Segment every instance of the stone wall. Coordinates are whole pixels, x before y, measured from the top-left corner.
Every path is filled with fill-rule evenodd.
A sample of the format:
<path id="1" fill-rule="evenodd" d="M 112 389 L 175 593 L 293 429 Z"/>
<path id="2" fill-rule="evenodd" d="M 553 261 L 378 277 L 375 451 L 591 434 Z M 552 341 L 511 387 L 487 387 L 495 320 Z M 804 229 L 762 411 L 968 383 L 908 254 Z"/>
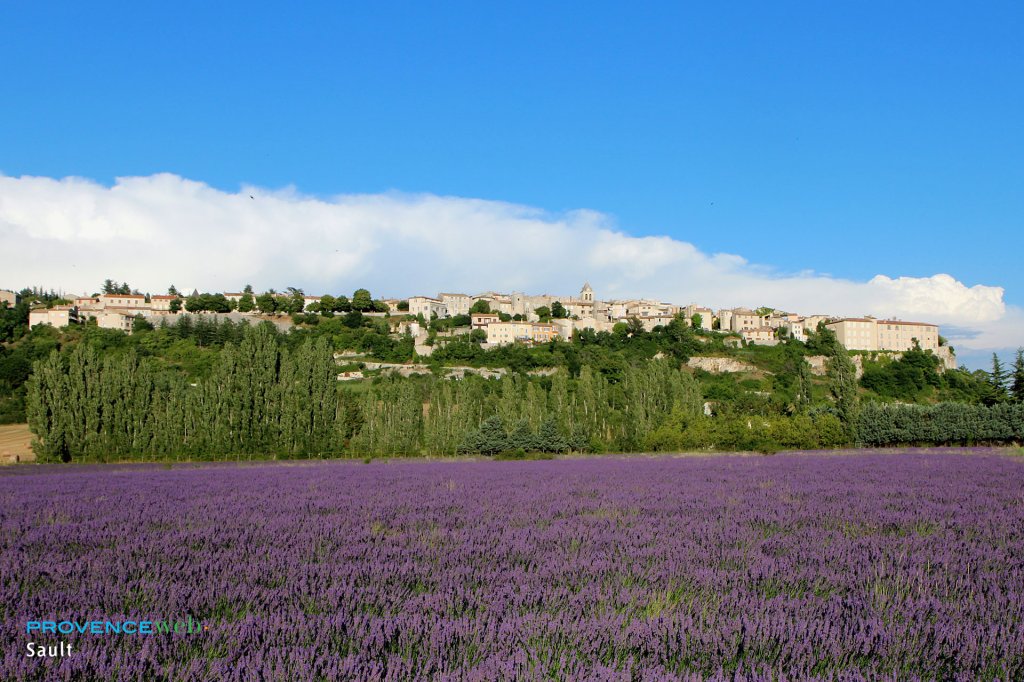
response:
<path id="1" fill-rule="evenodd" d="M 688 366 L 716 374 L 734 372 L 757 372 L 757 368 L 752 365 L 731 358 L 721 357 L 692 357 L 687 362 Z"/>

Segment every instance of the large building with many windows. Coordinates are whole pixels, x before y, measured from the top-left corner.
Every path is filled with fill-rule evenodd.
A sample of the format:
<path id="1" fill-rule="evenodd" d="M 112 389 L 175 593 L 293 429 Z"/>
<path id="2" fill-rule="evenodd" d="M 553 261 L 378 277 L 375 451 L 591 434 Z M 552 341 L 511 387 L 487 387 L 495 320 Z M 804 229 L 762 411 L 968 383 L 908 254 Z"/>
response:
<path id="1" fill-rule="evenodd" d="M 863 318 L 845 318 L 831 321 L 825 326 L 835 333 L 840 343 L 849 350 L 884 351 L 906 351 L 914 348 L 915 342 L 923 350 L 939 351 L 939 337 L 937 325 L 919 322 L 913 322 L 898 320 L 879 320 L 869 317 Z"/>

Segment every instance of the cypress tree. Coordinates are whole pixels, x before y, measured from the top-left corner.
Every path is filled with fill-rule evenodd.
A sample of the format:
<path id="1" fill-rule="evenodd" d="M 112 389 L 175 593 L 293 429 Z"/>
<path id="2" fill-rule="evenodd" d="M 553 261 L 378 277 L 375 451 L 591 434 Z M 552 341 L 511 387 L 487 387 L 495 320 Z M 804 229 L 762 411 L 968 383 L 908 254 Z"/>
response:
<path id="1" fill-rule="evenodd" d="M 1010 391 L 1011 396 L 1015 402 L 1024 402 L 1024 348 L 1018 348 L 1016 354 L 1011 377 L 1012 381 Z"/>

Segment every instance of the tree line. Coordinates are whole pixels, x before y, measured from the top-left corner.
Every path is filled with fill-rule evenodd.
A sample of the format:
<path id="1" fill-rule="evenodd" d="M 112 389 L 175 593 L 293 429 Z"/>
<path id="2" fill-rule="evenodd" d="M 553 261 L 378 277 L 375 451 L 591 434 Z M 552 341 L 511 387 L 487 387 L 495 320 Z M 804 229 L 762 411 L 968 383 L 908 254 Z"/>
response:
<path id="1" fill-rule="evenodd" d="M 194 382 L 131 350 L 117 354 L 104 354 L 87 344 L 79 344 L 68 354 L 55 350 L 37 363 L 27 385 L 26 408 L 40 460 L 89 462 L 178 458 L 213 459 L 442 454 L 495 451 L 493 444 L 480 439 L 481 428 L 505 432 L 509 449 L 630 451 L 644 448 L 647 436 L 670 417 L 694 418 L 702 413 L 702 397 L 694 378 L 669 360 L 656 360 L 629 368 L 616 383 L 585 366 L 574 378 L 562 368 L 546 378 L 516 375 L 497 380 L 388 377 L 355 389 L 337 386 L 334 357 L 325 339 L 312 337 L 289 349 L 269 324 L 242 328 L 242 341 L 225 343 L 207 377 Z"/>
<path id="2" fill-rule="evenodd" d="M 102 355 L 89 345 L 80 344 L 67 356 L 55 351 L 38 363 L 27 385 L 26 409 L 30 426 L 37 437 L 36 450 L 41 460 L 92 462 L 175 458 L 218 459 L 273 455 L 284 457 L 330 455 L 340 450 L 335 434 L 339 393 L 336 386 L 333 357 L 325 340 L 308 340 L 292 352 L 282 347 L 273 329 L 262 325 L 249 329 L 240 344 L 226 343 L 208 379 L 192 384 L 178 373 L 162 371 L 154 360 L 133 352 Z"/>
<path id="3" fill-rule="evenodd" d="M 990 405 L 971 405 L 959 403 L 943 403 L 932 405 L 866 403 L 859 414 L 857 433 L 859 441 L 868 446 L 921 445 L 965 445 L 1024 442 L 1024 402 L 1003 402 Z"/>

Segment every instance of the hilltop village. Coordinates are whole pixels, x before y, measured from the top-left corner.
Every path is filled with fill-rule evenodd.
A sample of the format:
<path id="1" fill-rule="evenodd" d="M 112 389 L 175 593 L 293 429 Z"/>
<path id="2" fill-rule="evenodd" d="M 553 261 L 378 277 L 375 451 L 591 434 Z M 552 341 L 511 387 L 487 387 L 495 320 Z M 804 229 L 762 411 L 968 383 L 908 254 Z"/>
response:
<path id="1" fill-rule="evenodd" d="M 472 295 L 461 293 L 439 293 L 435 296 L 417 295 L 404 299 L 373 300 L 366 289 L 357 290 L 350 301 L 345 297 L 307 295 L 299 289 L 255 294 L 250 286 L 241 292 L 182 294 L 172 287 L 168 294 L 149 295 L 108 285 L 103 293 L 77 297 L 30 310 L 29 325 L 45 324 L 57 327 L 91 322 L 100 327 L 131 332 L 139 317 L 151 323 L 172 322 L 180 315 L 189 313 L 222 315 L 230 319 L 266 318 L 285 328 L 302 316 L 328 315 L 355 310 L 364 315 L 386 318 L 393 333 L 412 335 L 417 355 L 430 356 L 437 335 L 429 333 L 432 320 L 446 320 L 444 336 L 468 334 L 485 349 L 517 343 L 529 345 L 571 339 L 577 331 L 612 332 L 617 324 L 632 324 L 648 332 L 679 319 L 696 329 L 726 333 L 733 344 L 774 345 L 789 338 L 802 342 L 823 323 L 848 350 L 903 352 L 916 346 L 933 352 L 949 368 L 955 368 L 955 358 L 950 348 L 942 342 L 937 324 L 893 319 L 839 317 L 827 314 L 801 314 L 764 307 L 714 310 L 697 304 L 680 305 L 648 299 L 601 300 L 587 282 L 576 296 L 487 292 Z M 19 296 L 13 292 L 0 290 L 0 299 L 14 306 Z"/>

